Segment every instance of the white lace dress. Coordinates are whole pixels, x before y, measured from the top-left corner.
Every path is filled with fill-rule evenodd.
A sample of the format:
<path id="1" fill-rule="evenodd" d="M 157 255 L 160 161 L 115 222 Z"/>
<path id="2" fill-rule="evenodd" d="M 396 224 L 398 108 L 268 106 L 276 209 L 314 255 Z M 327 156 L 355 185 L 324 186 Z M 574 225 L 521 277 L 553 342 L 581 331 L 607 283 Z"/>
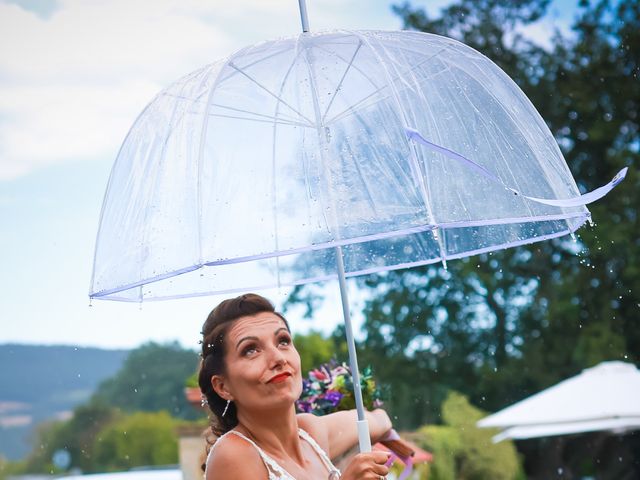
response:
<path id="1" fill-rule="evenodd" d="M 267 469 L 269 480 L 297 480 L 283 468 L 272 458 L 268 455 L 253 441 L 238 431 L 231 430 L 220 437 L 213 446 L 209 454 L 210 457 L 213 453 L 216 446 L 226 435 L 233 434 L 242 438 L 249 443 L 256 449 Z M 326 453 L 308 433 L 299 427 L 298 431 L 300 438 L 308 442 L 321 459 L 328 471 L 328 476 L 329 480 L 339 479 L 340 471 L 334 466 Z"/>

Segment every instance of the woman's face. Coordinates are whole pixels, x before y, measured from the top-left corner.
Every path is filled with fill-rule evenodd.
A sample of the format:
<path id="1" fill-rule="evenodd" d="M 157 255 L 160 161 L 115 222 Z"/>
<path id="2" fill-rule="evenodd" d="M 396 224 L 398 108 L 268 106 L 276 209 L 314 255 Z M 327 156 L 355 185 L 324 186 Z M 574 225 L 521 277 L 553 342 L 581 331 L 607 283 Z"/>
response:
<path id="1" fill-rule="evenodd" d="M 219 386 L 229 394 L 225 397 L 234 401 L 239 412 L 265 410 L 290 406 L 299 398 L 302 390 L 302 382 L 300 368 L 300 357 L 292 342 L 292 338 L 282 319 L 270 312 L 262 312 L 252 316 L 242 317 L 235 321 L 227 333 L 225 338 L 226 346 L 225 358 L 226 374 L 219 377 Z M 214 389 L 217 384 L 214 376 Z"/>

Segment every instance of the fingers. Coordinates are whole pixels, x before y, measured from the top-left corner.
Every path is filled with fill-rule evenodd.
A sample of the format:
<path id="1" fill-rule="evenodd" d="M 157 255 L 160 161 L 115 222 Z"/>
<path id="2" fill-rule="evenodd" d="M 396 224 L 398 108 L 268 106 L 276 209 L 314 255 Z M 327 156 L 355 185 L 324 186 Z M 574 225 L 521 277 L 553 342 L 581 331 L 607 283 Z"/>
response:
<path id="1" fill-rule="evenodd" d="M 372 465 L 371 472 L 376 475 L 378 479 L 380 476 L 385 477 L 389 472 L 389 468 L 384 464 L 379 464 L 377 463 Z"/>
<path id="2" fill-rule="evenodd" d="M 368 453 L 371 455 L 374 462 L 379 464 L 383 464 L 387 462 L 387 461 L 391 455 L 391 453 L 386 451 L 378 450 L 374 450 Z"/>
<path id="3" fill-rule="evenodd" d="M 375 464 L 385 464 L 392 454 L 388 452 L 380 450 L 373 450 L 366 453 L 360 453 L 355 456 L 355 458 L 361 459 L 361 460 Z"/>
<path id="4" fill-rule="evenodd" d="M 371 452 L 358 454 L 354 459 L 353 465 L 357 474 L 355 478 L 371 480 L 378 480 L 382 477 L 385 477 L 389 472 L 389 468 L 385 465 L 391 454 L 389 452 L 379 451 L 376 450 Z"/>

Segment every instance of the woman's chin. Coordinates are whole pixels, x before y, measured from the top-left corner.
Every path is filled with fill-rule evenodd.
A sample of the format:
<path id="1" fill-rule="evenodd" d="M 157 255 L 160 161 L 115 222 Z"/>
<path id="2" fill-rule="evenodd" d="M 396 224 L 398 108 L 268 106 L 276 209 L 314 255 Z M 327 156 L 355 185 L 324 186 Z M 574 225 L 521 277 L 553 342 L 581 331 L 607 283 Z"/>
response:
<path id="1" fill-rule="evenodd" d="M 291 408 L 299 398 L 300 394 L 290 389 L 286 391 L 273 392 L 265 396 L 261 402 L 256 407 L 260 409 L 275 410 L 281 410 L 285 411 Z"/>

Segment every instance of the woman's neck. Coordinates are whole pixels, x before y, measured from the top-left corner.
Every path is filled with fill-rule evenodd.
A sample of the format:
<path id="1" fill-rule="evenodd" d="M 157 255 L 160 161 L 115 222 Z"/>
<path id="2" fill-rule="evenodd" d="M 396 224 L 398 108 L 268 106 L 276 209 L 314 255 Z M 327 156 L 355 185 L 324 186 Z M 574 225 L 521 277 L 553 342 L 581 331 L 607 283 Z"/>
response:
<path id="1" fill-rule="evenodd" d="M 290 458 L 300 465 L 304 463 L 304 458 L 298 432 L 298 424 L 294 405 L 285 412 L 238 412 L 238 426 L 241 433 L 245 433 L 261 448 L 271 455 L 277 458 Z"/>

